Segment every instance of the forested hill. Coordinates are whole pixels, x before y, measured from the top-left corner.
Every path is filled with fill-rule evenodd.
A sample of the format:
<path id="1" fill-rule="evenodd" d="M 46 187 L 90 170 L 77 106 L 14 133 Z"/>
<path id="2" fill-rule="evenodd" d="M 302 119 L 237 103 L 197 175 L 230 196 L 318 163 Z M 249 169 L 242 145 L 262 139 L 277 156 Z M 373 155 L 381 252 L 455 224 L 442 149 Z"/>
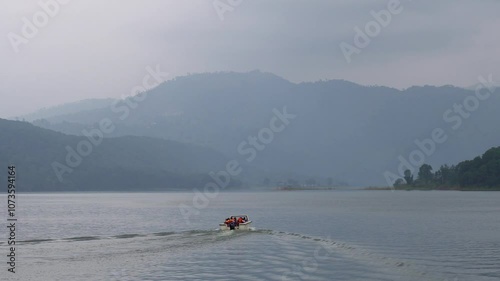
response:
<path id="1" fill-rule="evenodd" d="M 6 169 L 7 165 L 14 164 L 18 171 L 18 191 L 77 191 L 128 190 L 132 191 L 192 189 L 207 180 L 208 172 L 226 165 L 227 159 L 219 153 L 207 148 L 192 145 L 188 145 L 166 140 L 144 137 L 133 137 L 105 138 L 97 145 L 92 145 L 91 152 L 86 156 L 90 141 L 85 137 L 71 136 L 40 128 L 25 122 L 11 121 L 0 119 L 0 165 Z M 64 181 L 60 181 L 53 166 L 56 166 Z M 69 153 L 68 148 L 74 151 L 84 151 L 83 157 L 79 152 Z M 73 154 L 77 153 L 81 156 L 81 161 Z M 6 171 L 4 175 L 0 174 L 0 179 L 7 175 Z M 69 163 L 67 157 L 71 154 Z M 235 179 L 232 184 L 238 184 Z M 6 188 L 5 184 L 2 189 Z"/>
<path id="2" fill-rule="evenodd" d="M 500 147 L 496 148 L 493 148 L 484 153 L 482 157 L 477 157 L 472 160 L 465 161 L 458 164 L 455 168 L 457 175 L 457 181 L 460 186 L 492 187 L 496 187 L 500 188 Z"/>
<path id="3" fill-rule="evenodd" d="M 472 160 L 467 160 L 451 166 L 445 165 L 441 166 L 438 170 L 434 171 L 431 165 L 425 164 L 421 166 L 415 179 L 411 171 L 407 170 L 404 180 L 398 181 L 395 186 L 404 189 L 410 189 L 414 188 L 421 189 L 455 189 L 478 190 L 500 190 L 500 147 L 488 149 L 482 156 L 477 157 Z"/>

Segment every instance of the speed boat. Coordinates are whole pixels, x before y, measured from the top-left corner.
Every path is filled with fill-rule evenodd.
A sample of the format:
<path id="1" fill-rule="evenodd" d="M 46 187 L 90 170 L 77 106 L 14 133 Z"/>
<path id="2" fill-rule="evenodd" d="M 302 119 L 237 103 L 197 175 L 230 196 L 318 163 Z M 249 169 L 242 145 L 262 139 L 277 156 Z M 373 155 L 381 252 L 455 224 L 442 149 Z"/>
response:
<path id="1" fill-rule="evenodd" d="M 252 222 L 248 217 L 247 215 L 234 215 L 236 216 L 231 216 L 230 218 L 237 221 L 240 218 L 244 219 L 242 223 L 237 223 L 226 224 L 225 222 L 219 224 L 220 228 L 220 230 L 250 230 L 250 226 Z"/>

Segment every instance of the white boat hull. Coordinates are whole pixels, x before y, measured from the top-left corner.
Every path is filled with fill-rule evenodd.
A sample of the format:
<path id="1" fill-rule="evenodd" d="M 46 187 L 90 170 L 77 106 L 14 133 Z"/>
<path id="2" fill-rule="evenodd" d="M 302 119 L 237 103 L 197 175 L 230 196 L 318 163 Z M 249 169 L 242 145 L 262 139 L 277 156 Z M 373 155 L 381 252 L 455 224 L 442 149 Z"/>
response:
<path id="1" fill-rule="evenodd" d="M 252 222 L 253 221 L 247 221 L 249 222 L 241 223 L 240 222 L 239 226 L 237 226 L 236 225 L 235 230 L 250 230 L 250 226 Z M 221 223 L 220 225 L 219 223 L 220 229 L 221 230 L 230 230 L 230 227 L 225 224 L 226 223 Z"/>

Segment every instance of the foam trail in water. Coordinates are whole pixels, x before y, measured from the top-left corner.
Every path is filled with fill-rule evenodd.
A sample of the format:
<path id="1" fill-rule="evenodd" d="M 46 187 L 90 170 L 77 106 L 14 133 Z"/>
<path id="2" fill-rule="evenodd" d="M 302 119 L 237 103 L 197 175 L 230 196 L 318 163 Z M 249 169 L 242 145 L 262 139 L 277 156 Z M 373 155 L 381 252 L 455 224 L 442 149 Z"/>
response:
<path id="1" fill-rule="evenodd" d="M 435 278 L 428 276 L 428 272 L 426 270 L 418 268 L 408 262 L 378 255 L 372 252 L 350 244 L 348 243 L 337 241 L 327 238 L 315 237 L 296 233 L 267 230 L 260 232 L 283 237 L 288 237 L 292 239 L 296 238 L 300 239 L 311 240 L 323 244 L 327 247 L 335 249 L 337 253 L 342 254 L 350 258 L 369 264 L 380 264 L 381 267 L 390 267 L 392 271 L 398 271 L 405 275 L 428 281 L 442 281 L 442 278 Z"/>

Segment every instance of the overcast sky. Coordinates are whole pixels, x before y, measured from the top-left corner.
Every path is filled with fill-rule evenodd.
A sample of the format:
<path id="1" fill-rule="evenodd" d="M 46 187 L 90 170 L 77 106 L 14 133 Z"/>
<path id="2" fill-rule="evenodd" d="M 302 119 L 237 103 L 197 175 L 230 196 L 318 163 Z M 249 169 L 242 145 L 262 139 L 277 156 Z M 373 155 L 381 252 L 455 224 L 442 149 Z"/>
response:
<path id="1" fill-rule="evenodd" d="M 344 79 L 363 84 L 404 88 L 414 85 L 446 85 L 469 86 L 476 83 L 478 75 L 500 77 L 500 37 L 498 33 L 500 29 L 500 1 L 493 0 L 475 1 L 455 0 L 401 1 L 401 13 L 392 15 L 390 23 L 363 48 L 359 48 L 359 54 L 353 54 L 349 64 L 340 49 L 341 42 L 354 45 L 355 27 L 363 29 L 373 18 L 370 12 L 386 9 L 390 0 L 373 1 L 343 0 L 241 0 L 239 5 L 224 13 L 222 21 L 214 6 L 214 0 L 72 0 L 61 6 L 31 38 L 23 38 L 24 17 L 33 23 L 33 15 L 38 15 L 38 23 L 43 23 L 43 9 L 38 2 L 52 2 L 56 0 L 1 0 L 0 5 L 0 57 L 0 118 L 28 113 L 42 107 L 89 98 L 113 97 L 118 98 L 129 93 L 133 87 L 139 85 L 146 74 L 146 67 L 160 65 L 162 71 L 170 73 L 170 78 L 189 73 L 224 71 L 248 71 L 257 69 L 274 73 L 294 82 L 328 79 Z M 238 0 L 216 0 L 222 3 L 238 3 Z M 17 54 L 11 42 L 16 37 Z"/>

